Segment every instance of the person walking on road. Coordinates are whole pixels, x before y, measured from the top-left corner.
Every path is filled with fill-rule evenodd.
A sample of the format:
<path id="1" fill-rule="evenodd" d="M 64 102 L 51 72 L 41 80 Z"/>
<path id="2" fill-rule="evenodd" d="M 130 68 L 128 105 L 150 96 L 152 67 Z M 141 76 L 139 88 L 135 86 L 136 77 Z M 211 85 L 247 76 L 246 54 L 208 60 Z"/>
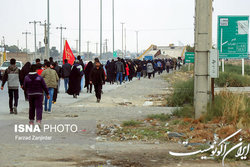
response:
<path id="1" fill-rule="evenodd" d="M 16 61 L 15 59 L 11 59 L 10 62 L 10 66 L 6 69 L 2 79 L 2 83 L 1 90 L 5 89 L 4 88 L 5 83 L 8 82 L 8 86 L 9 102 L 10 114 L 17 114 L 18 100 L 19 96 L 19 92 L 20 76 L 20 71 L 16 65 Z M 14 108 L 13 105 L 13 97 L 14 99 Z"/>
<path id="2" fill-rule="evenodd" d="M 115 63 L 116 75 L 117 85 L 119 81 L 121 86 L 123 79 L 123 74 L 125 74 L 125 71 L 124 64 L 122 63 L 120 58 L 117 59 L 119 60 Z"/>
<path id="3" fill-rule="evenodd" d="M 78 64 L 82 66 L 82 70 L 84 70 L 85 66 L 84 63 L 80 55 L 77 56 Z M 81 91 L 83 90 L 83 80 L 84 80 L 84 73 L 82 74 L 82 76 L 81 76 Z M 84 72 L 84 71 L 83 72 Z"/>
<path id="4" fill-rule="evenodd" d="M 135 68 L 134 64 L 130 61 L 128 61 L 129 71 L 129 76 L 128 77 L 129 81 L 133 81 L 132 80 L 135 75 Z"/>
<path id="5" fill-rule="evenodd" d="M 34 125 L 35 116 L 36 114 L 36 122 L 39 124 L 37 125 L 41 125 L 41 124 L 43 109 L 42 102 L 43 104 L 43 92 L 45 92 L 46 98 L 49 99 L 50 99 L 49 92 L 44 80 L 41 76 L 37 74 L 37 65 L 31 65 L 31 70 L 24 80 L 24 87 L 23 85 L 24 90 L 26 90 L 29 97 L 29 123 L 30 125 Z"/>
<path id="6" fill-rule="evenodd" d="M 69 79 L 70 74 L 72 66 L 69 64 L 67 58 L 66 60 L 65 58 L 64 63 L 62 66 L 62 77 L 64 80 L 65 93 L 66 93 L 68 89 Z"/>
<path id="7" fill-rule="evenodd" d="M 142 64 L 143 78 L 146 78 L 147 74 L 147 62 L 145 61 L 143 61 Z"/>
<path id="8" fill-rule="evenodd" d="M 111 79 L 113 85 L 116 80 L 116 75 L 115 68 L 115 64 L 116 62 L 114 60 L 113 58 L 110 64 L 111 78 Z"/>
<path id="9" fill-rule="evenodd" d="M 93 64 L 91 60 L 87 65 L 85 69 L 85 86 L 87 89 L 87 93 L 92 93 L 92 84 L 90 84 L 90 74 L 93 68 Z"/>
<path id="10" fill-rule="evenodd" d="M 79 60 L 76 60 L 71 71 L 69 78 L 69 87 L 67 91 L 67 92 L 69 95 L 73 95 L 73 98 L 78 98 L 76 97 L 80 94 L 81 88 L 81 79 L 83 75 L 83 72 L 82 65 L 79 64 Z"/>
<path id="11" fill-rule="evenodd" d="M 123 79 L 127 82 L 128 81 L 128 77 L 130 73 L 129 68 L 129 66 L 127 62 L 125 65 L 125 71 L 126 71 L 125 75 L 125 79 Z"/>
<path id="12" fill-rule="evenodd" d="M 23 87 L 24 80 L 25 78 L 29 73 L 30 72 L 31 64 L 30 62 L 27 62 L 22 68 L 20 72 L 20 77 L 21 87 Z M 28 96 L 26 91 L 24 88 L 24 96 L 26 101 L 28 101 Z"/>
<path id="13" fill-rule="evenodd" d="M 55 70 L 54 70 L 50 68 L 50 64 L 48 61 L 45 65 L 45 69 L 42 73 L 41 75 L 45 81 L 46 84 L 48 88 L 49 96 L 52 98 L 48 98 L 45 94 L 45 99 L 44 103 L 45 102 L 44 106 L 45 108 L 44 110 L 49 113 L 53 112 L 52 111 L 52 103 L 54 91 L 54 89 L 56 89 L 58 85 L 58 82 L 59 78 Z M 49 101 L 49 107 L 47 107 L 48 103 L 48 99 Z"/>
<path id="14" fill-rule="evenodd" d="M 151 75 L 154 73 L 154 69 L 153 64 L 150 60 L 149 62 L 148 60 L 147 67 L 148 78 L 151 79 Z"/>
<path id="15" fill-rule="evenodd" d="M 52 103 L 55 104 L 57 100 L 57 96 L 59 92 L 60 86 L 61 72 L 61 67 L 57 64 L 59 63 L 55 62 L 51 65 L 51 68 L 55 70 L 59 78 L 57 86 L 58 87 L 54 89 L 54 91 Z"/>
<path id="16" fill-rule="evenodd" d="M 137 69 L 137 77 L 139 81 L 141 77 L 142 67 L 140 63 L 138 63 L 137 67 L 136 71 Z"/>
<path id="17" fill-rule="evenodd" d="M 90 78 L 90 84 L 93 84 L 94 85 L 95 93 L 97 99 L 97 103 L 100 103 L 102 91 L 102 85 L 105 84 L 105 79 L 104 70 L 101 66 L 100 62 L 95 62 L 95 68 L 91 71 Z"/>
<path id="18" fill-rule="evenodd" d="M 167 60 L 166 65 L 166 69 L 168 74 L 169 72 L 169 70 L 171 65 L 169 60 Z"/>
<path id="19" fill-rule="evenodd" d="M 107 82 L 111 83 L 109 84 L 114 84 L 112 83 L 113 81 L 113 80 L 112 76 L 114 71 L 111 70 L 113 70 L 112 67 L 113 64 L 108 60 L 106 66 L 105 64 L 105 68 L 107 73 Z"/>

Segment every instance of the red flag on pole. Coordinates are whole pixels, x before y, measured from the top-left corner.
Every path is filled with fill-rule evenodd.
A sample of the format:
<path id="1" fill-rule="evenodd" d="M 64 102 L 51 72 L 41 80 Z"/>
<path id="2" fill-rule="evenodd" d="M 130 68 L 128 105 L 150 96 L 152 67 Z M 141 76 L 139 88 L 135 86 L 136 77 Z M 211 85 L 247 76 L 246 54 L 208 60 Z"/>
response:
<path id="1" fill-rule="evenodd" d="M 64 60 L 67 59 L 69 64 L 73 65 L 73 64 L 75 60 L 75 58 L 71 49 L 67 41 L 66 39 L 63 53 L 63 63 L 64 65 Z"/>

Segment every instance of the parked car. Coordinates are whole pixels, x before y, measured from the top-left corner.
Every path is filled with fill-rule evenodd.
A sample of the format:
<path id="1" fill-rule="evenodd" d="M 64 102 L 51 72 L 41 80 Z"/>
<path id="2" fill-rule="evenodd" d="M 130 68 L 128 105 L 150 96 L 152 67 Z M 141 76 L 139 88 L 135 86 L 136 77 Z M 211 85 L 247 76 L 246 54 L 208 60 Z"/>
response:
<path id="1" fill-rule="evenodd" d="M 1 65 L 0 70 L 0 75 L 1 75 L 0 77 L 1 79 L 5 71 L 10 65 L 10 61 L 6 61 Z M 21 61 L 16 61 L 16 66 L 21 70 L 23 65 Z"/>

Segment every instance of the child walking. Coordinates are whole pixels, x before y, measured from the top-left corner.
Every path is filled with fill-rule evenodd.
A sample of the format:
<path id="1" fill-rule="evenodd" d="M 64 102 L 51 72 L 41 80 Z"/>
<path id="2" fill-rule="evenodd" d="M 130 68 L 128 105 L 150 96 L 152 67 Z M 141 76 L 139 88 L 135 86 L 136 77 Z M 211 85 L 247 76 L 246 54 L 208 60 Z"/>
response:
<path id="1" fill-rule="evenodd" d="M 38 75 L 36 71 L 38 70 L 37 65 L 32 65 L 31 68 L 31 72 L 25 77 L 24 84 L 24 88 L 27 92 L 29 100 L 29 122 L 32 126 L 34 124 L 35 116 L 36 114 L 36 121 L 40 127 L 41 123 L 42 117 L 43 107 L 42 105 L 43 101 L 43 93 L 44 91 L 48 99 L 50 98 L 49 94 L 48 89 L 43 78 L 39 75 Z"/>

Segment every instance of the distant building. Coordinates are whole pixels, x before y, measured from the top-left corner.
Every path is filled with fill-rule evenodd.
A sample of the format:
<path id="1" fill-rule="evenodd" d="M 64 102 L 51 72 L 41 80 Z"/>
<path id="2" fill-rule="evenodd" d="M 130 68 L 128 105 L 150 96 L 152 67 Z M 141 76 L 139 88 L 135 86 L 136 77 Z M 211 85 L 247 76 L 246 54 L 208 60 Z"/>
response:
<path id="1" fill-rule="evenodd" d="M 143 60 L 144 59 L 149 59 L 151 56 L 154 59 L 158 59 L 175 58 L 182 57 L 183 59 L 184 55 L 185 51 L 186 51 L 186 47 L 184 46 L 176 46 L 173 44 L 168 45 L 170 46 L 161 46 L 151 45 L 144 53 L 140 55 L 137 59 Z"/>
<path id="2" fill-rule="evenodd" d="M 17 60 L 18 61 L 20 61 L 24 64 L 29 61 L 31 62 L 33 59 L 33 55 L 30 55 L 26 53 L 20 52 L 18 53 L 7 53 L 7 60 L 9 60 L 13 58 Z"/>

